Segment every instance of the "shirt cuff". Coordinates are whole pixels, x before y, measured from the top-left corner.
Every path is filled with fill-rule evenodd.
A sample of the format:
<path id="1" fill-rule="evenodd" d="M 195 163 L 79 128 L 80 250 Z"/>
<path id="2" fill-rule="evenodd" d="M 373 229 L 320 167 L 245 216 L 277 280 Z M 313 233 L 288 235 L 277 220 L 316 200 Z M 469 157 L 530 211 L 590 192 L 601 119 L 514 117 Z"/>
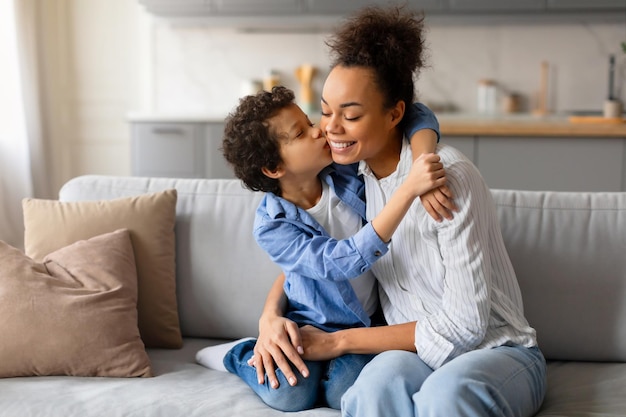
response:
<path id="1" fill-rule="evenodd" d="M 389 245 L 382 240 L 375 231 L 370 221 L 356 234 L 353 236 L 353 240 L 356 247 L 366 264 L 362 267 L 361 272 L 364 272 L 370 269 L 373 263 L 375 262 L 388 252 Z"/>

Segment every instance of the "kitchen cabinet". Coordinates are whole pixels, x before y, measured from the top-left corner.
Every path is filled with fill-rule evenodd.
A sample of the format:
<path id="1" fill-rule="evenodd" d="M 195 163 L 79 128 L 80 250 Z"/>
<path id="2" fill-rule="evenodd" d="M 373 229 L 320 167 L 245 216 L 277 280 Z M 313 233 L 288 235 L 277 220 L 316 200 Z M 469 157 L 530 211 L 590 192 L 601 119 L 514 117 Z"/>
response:
<path id="1" fill-rule="evenodd" d="M 450 0 L 450 10 L 454 12 L 485 12 L 489 13 L 498 12 L 533 11 L 543 11 L 545 8 L 545 0 L 527 0 L 523 1 L 515 0 Z"/>
<path id="2" fill-rule="evenodd" d="M 623 16 L 626 11 L 626 2 L 623 0 L 596 0 L 592 1 L 586 0 L 547 0 L 547 9 L 554 11 L 587 11 L 610 10 L 621 12 Z"/>
<path id="3" fill-rule="evenodd" d="M 443 137 L 440 139 L 440 143 L 444 143 L 453 147 L 459 150 L 469 159 L 477 166 L 476 153 L 477 138 L 470 136 L 450 136 L 448 137 Z"/>
<path id="4" fill-rule="evenodd" d="M 478 167 L 489 188 L 533 190 L 566 191 L 605 191 L 609 192 L 626 191 L 626 139 L 619 138 L 583 137 L 548 137 L 444 136 L 441 141 L 455 147 L 465 154 Z"/>
<path id="5" fill-rule="evenodd" d="M 131 147 L 132 175 L 139 176 L 170 177 L 177 178 L 234 178 L 232 171 L 225 161 L 220 150 L 224 126 L 223 122 L 190 121 L 152 121 L 136 120 L 131 122 Z"/>
<path id="6" fill-rule="evenodd" d="M 331 15 L 338 14 L 346 14 L 363 7 L 373 5 L 379 3 L 379 1 L 373 0 L 355 0 L 348 2 L 349 1 L 326 0 L 304 0 L 304 11 L 313 14 Z"/>
<path id="7" fill-rule="evenodd" d="M 300 14 L 302 11 L 302 6 L 299 0 L 265 0 L 261 1 L 247 0 L 206 0 L 211 2 L 211 8 L 216 14 L 225 15 L 250 15 L 259 16 L 270 15 L 274 16 L 281 15 L 289 15 Z"/>
<path id="8" fill-rule="evenodd" d="M 479 169 L 490 188 L 507 188 L 531 190 L 568 191 L 621 191 L 623 187 L 624 139 L 606 138 L 557 138 L 535 137 L 530 138 L 480 137 L 476 155 Z"/>
<path id="9" fill-rule="evenodd" d="M 298 27 L 300 23 L 315 21 L 318 28 L 329 28 L 334 26 L 339 19 L 365 6 L 374 4 L 389 5 L 388 0 L 353 0 L 349 1 L 327 0 L 138 0 L 149 12 L 159 16 L 177 18 L 186 17 L 195 19 L 202 18 L 209 24 L 239 27 L 258 26 L 268 26 L 279 27 L 283 25 Z M 600 15 L 605 19 L 611 19 L 617 22 L 623 22 L 624 0 L 449 0 L 405 0 L 409 7 L 425 11 L 429 19 L 442 18 L 443 21 L 473 22 L 486 23 L 477 17 L 491 18 L 498 15 L 503 22 L 516 21 L 516 16 L 531 16 L 535 19 L 550 18 L 558 15 L 560 20 L 571 18 L 577 21 L 591 21 Z"/>
<path id="10" fill-rule="evenodd" d="M 149 12 L 155 15 L 169 17 L 186 17 L 191 16 L 206 15 L 211 12 L 208 0 L 138 0 L 146 9 Z"/>

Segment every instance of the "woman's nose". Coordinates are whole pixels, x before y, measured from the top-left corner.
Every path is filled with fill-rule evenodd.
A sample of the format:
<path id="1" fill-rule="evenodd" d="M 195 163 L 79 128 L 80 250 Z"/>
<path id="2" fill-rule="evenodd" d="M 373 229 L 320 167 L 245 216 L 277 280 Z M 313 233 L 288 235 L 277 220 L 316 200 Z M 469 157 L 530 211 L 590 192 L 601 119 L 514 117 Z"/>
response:
<path id="1" fill-rule="evenodd" d="M 327 116 L 325 121 L 325 125 L 321 126 L 323 127 L 324 134 L 327 135 L 330 133 L 338 133 L 338 132 L 340 128 L 334 116 L 330 115 L 332 116 Z"/>

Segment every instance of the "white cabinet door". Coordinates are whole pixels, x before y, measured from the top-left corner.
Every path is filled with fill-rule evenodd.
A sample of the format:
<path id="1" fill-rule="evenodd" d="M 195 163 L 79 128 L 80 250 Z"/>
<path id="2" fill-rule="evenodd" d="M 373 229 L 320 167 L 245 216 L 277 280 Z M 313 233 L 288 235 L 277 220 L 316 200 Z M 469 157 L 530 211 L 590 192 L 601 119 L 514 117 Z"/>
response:
<path id="1" fill-rule="evenodd" d="M 193 177 L 203 177 L 205 173 L 205 124 L 193 123 L 149 123 L 133 123 L 131 143 L 132 174 L 138 176 L 150 176 L 184 178 Z"/>

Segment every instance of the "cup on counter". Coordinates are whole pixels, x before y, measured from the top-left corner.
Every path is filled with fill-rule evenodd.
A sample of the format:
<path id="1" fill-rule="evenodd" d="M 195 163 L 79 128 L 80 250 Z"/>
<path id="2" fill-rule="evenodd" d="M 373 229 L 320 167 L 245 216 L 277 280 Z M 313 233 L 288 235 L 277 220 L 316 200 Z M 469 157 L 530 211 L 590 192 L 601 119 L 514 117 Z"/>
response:
<path id="1" fill-rule="evenodd" d="M 280 78 L 278 73 L 274 71 L 272 71 L 266 75 L 263 79 L 263 89 L 266 91 L 271 91 L 273 87 L 279 85 L 280 83 Z"/>
<path id="2" fill-rule="evenodd" d="M 254 95 L 263 89 L 263 85 L 261 80 L 257 79 L 252 79 L 248 80 L 241 81 L 240 92 L 241 96 Z"/>
<path id="3" fill-rule="evenodd" d="M 617 100 L 605 100 L 603 108 L 603 116 L 606 118 L 621 118 L 623 115 L 623 105 L 621 101 Z"/>
<path id="4" fill-rule="evenodd" d="M 502 105 L 502 109 L 503 113 L 508 114 L 520 112 L 522 99 L 521 95 L 516 93 L 508 93 L 503 98 Z"/>

